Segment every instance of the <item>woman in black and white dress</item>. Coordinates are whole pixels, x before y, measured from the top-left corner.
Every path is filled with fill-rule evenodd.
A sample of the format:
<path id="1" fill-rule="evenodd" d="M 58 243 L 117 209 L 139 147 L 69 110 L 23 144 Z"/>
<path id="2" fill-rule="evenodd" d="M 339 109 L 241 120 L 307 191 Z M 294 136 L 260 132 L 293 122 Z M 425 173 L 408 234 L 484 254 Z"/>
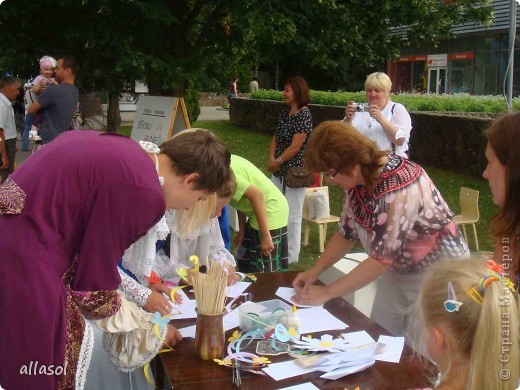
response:
<path id="1" fill-rule="evenodd" d="M 271 180 L 284 194 L 289 204 L 289 222 L 287 227 L 289 263 L 298 262 L 301 243 L 301 230 L 302 214 L 305 192 L 305 188 L 289 188 L 284 183 L 284 178 L 288 170 L 295 167 L 303 167 L 304 163 L 303 155 L 313 127 L 311 113 L 307 105 L 309 101 L 309 89 L 304 79 L 300 77 L 293 77 L 286 81 L 283 94 L 285 103 L 287 107 L 280 113 L 271 144 L 270 151 L 269 171 L 273 173 Z"/>

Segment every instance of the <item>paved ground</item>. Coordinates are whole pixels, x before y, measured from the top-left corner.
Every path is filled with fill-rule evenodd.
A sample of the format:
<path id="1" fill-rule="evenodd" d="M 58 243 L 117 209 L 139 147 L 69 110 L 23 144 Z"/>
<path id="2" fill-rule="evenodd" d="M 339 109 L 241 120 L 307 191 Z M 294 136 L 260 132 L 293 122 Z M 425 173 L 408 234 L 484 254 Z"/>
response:
<path id="1" fill-rule="evenodd" d="M 224 110 L 220 107 L 206 106 L 202 106 L 201 108 L 201 112 L 198 118 L 198 120 L 229 120 L 229 112 L 228 110 Z"/>

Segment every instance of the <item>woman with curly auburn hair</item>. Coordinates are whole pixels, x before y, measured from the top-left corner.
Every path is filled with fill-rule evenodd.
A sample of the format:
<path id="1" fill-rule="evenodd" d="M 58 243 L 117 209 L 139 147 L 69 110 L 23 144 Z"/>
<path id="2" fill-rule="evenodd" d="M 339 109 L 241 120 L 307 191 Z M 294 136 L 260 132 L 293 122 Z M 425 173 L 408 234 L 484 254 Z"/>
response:
<path id="1" fill-rule="evenodd" d="M 292 284 L 297 292 L 295 299 L 303 304 L 319 304 L 357 290 L 379 277 L 379 284 L 371 317 L 395 335 L 402 335 L 409 319 L 406 310 L 416 301 L 424 272 L 430 265 L 444 258 L 460 258 L 468 255 L 468 247 L 457 226 L 452 219 L 454 215 L 424 170 L 417 164 L 394 154 L 378 150 L 375 144 L 345 122 L 327 121 L 315 128 L 305 154 L 306 166 L 313 172 L 324 172 L 328 181 L 344 190 L 345 195 L 339 232 L 334 235 L 313 268 L 298 274 Z M 348 274 L 329 286 L 313 285 L 321 273 L 339 260 L 350 250 L 358 239 L 370 257 Z"/>

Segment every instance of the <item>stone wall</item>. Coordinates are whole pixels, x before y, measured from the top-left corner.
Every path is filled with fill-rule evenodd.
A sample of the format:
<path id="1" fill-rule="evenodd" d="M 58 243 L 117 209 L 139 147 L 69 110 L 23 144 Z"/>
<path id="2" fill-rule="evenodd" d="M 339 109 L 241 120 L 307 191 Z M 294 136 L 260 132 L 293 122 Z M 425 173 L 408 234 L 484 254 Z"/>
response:
<path id="1" fill-rule="evenodd" d="M 413 127 L 410 144 L 410 157 L 415 161 L 441 168 L 454 169 L 480 176 L 485 167 L 486 161 L 484 154 L 486 141 L 482 134 L 492 121 L 492 115 L 453 114 L 445 115 L 441 113 L 413 112 L 411 114 Z M 231 99 L 230 111 L 230 122 L 241 127 L 250 128 L 255 131 L 272 134 L 279 114 L 284 105 L 281 101 L 257 100 L 242 98 Z M 340 120 L 345 116 L 344 107 L 334 106 L 315 105 L 311 104 L 310 108 L 315 126 L 326 120 Z"/>

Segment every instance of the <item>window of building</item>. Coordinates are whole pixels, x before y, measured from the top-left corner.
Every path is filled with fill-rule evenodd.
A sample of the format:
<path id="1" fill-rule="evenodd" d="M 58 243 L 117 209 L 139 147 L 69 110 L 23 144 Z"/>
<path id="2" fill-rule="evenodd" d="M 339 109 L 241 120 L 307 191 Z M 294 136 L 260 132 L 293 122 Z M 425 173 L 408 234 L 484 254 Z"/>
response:
<path id="1" fill-rule="evenodd" d="M 412 87 L 411 84 L 412 79 L 411 78 L 411 74 L 412 66 L 413 62 L 397 62 L 396 65 L 395 91 L 399 93 L 400 92 L 410 92 Z"/>
<path id="2" fill-rule="evenodd" d="M 483 51 L 475 53 L 474 80 L 474 89 L 473 93 L 479 95 L 496 95 L 498 92 L 498 78 L 499 52 L 498 51 Z"/>
<path id="3" fill-rule="evenodd" d="M 489 37 L 477 37 L 476 40 L 476 50 L 479 51 L 483 50 L 488 51 L 498 51 L 500 47 L 500 40 L 498 34 L 497 36 Z"/>
<path id="4" fill-rule="evenodd" d="M 450 87 L 450 93 L 471 93 L 472 81 L 472 60 L 452 60 L 450 63 L 451 68 Z"/>
<path id="5" fill-rule="evenodd" d="M 450 41 L 451 48 L 450 49 L 451 52 L 473 52 L 475 49 L 475 39 L 473 38 L 458 38 Z"/>
<path id="6" fill-rule="evenodd" d="M 417 92 L 421 92 L 427 89 L 426 81 L 426 77 L 427 71 L 426 61 L 414 61 L 413 64 L 413 80 L 412 87 L 413 87 L 412 91 Z"/>

